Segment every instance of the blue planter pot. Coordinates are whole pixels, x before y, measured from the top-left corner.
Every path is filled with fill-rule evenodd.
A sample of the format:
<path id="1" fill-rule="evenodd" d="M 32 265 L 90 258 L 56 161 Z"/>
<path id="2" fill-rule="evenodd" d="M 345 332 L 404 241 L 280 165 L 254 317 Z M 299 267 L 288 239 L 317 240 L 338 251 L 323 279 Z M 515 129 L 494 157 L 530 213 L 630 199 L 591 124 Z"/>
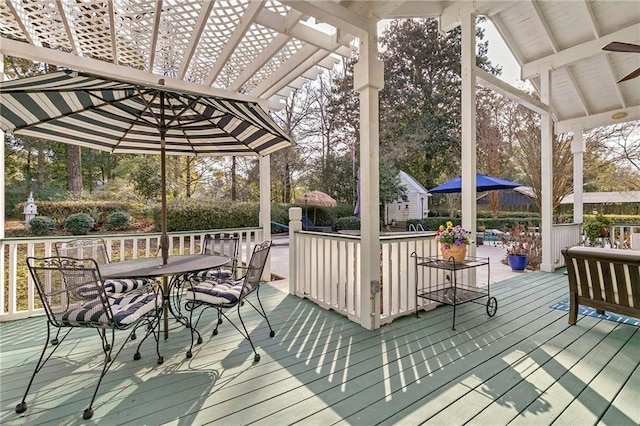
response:
<path id="1" fill-rule="evenodd" d="M 526 255 L 510 255 L 509 254 L 508 259 L 509 264 L 513 271 L 524 271 L 527 265 L 527 260 L 528 260 Z"/>

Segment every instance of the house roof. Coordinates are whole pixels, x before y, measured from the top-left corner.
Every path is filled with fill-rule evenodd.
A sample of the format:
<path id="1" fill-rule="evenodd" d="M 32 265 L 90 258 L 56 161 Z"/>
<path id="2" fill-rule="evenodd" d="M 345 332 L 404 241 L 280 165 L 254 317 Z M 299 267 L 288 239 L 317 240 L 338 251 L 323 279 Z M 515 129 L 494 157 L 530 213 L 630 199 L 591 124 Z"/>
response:
<path id="1" fill-rule="evenodd" d="M 403 171 L 399 171 L 398 176 L 401 181 L 412 188 L 406 188 L 415 192 L 425 194 L 430 196 L 430 195 L 425 187 L 417 181 L 414 177 Z"/>
<path id="2" fill-rule="evenodd" d="M 451 30 L 470 12 L 486 16 L 491 20 L 522 67 L 522 79 L 529 79 L 536 89 L 540 88 L 539 73 L 551 70 L 552 107 L 559 131 L 567 131 L 640 118 L 640 85 L 637 80 L 615 82 L 639 66 L 638 54 L 605 52 L 600 48 L 612 41 L 640 43 L 640 9 L 635 1 L 564 1 L 542 2 L 518 1 L 323 1 L 175 0 L 71 1 L 8 0 L 0 3 L 1 53 L 112 77 L 154 84 L 162 77 L 169 88 L 196 91 L 204 94 L 251 100 L 257 99 L 275 110 L 290 92 L 316 76 L 324 68 L 331 68 L 356 48 L 358 38 L 366 35 L 370 15 L 380 19 L 439 16 L 442 30 Z M 477 69 L 481 84 L 499 89 L 504 84 Z M 536 101 L 520 94 L 511 96 L 536 105 Z"/>
<path id="3" fill-rule="evenodd" d="M 640 203 L 640 191 L 628 191 L 624 192 L 587 192 L 583 193 L 583 204 L 589 204 L 614 203 Z M 560 204 L 573 204 L 574 198 L 574 194 L 569 194 L 560 201 Z"/>

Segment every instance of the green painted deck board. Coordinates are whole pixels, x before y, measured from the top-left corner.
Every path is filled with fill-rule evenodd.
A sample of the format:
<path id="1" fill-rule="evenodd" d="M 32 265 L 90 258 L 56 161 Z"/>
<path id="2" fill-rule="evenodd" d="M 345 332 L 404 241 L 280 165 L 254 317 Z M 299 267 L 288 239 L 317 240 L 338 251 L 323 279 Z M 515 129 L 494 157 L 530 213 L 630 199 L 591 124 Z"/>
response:
<path id="1" fill-rule="evenodd" d="M 212 323 L 201 328 L 205 344 L 195 347 L 193 359 L 184 358 L 191 337 L 186 329 L 172 329 L 169 340 L 160 344 L 165 363 L 157 366 L 153 344 L 145 343 L 140 361 L 131 360 L 136 347 L 127 346 L 105 378 L 95 403 L 93 421 L 107 425 L 132 424 L 336 424 L 463 424 L 552 423 L 565 424 L 578 417 L 581 425 L 594 424 L 601 418 L 603 424 L 637 424 L 640 419 L 636 398 L 640 391 L 640 331 L 636 327 L 580 316 L 577 326 L 567 326 L 567 313 L 548 307 L 567 295 L 566 277 L 560 274 L 528 273 L 490 287 L 499 304 L 497 317 L 487 318 L 483 304 L 468 303 L 457 307 L 456 331 L 451 330 L 452 307 L 445 306 L 413 316 L 404 317 L 376 331 L 366 330 L 335 313 L 267 286 L 260 293 L 277 337 L 269 339 L 267 323 L 249 308 L 245 318 L 262 360 L 254 365 L 250 345 L 228 324 L 221 325 L 219 335 L 211 337 Z M 81 414 L 92 392 L 101 359 L 95 332 L 72 333 L 67 342 L 75 348 L 69 357 L 62 347 L 57 358 L 39 374 L 27 400 L 29 408 L 23 417 L 14 413 L 44 340 L 44 318 L 34 318 L 0 324 L 0 399 L 2 424 L 81 424 Z"/>

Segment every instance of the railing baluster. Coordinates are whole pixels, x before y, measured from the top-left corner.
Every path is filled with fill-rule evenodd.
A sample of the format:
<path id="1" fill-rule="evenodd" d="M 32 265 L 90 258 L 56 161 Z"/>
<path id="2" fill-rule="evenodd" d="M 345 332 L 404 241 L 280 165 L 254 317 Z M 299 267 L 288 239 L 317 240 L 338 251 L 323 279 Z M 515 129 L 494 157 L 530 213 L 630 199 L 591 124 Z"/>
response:
<path id="1" fill-rule="evenodd" d="M 41 312 L 41 308 L 34 306 L 37 300 L 34 287 L 27 271 L 26 260 L 28 256 L 44 257 L 52 255 L 54 243 L 58 241 L 68 241 L 79 237 L 66 237 L 16 238 L 7 238 L 0 240 L 2 260 L 0 267 L 0 321 L 5 321 L 27 317 L 35 313 Z M 139 258 L 143 252 L 145 257 L 157 256 L 157 251 L 153 248 L 159 246 L 160 233 L 152 234 L 135 234 L 99 235 L 105 240 L 109 257 L 113 262 Z M 180 253 L 185 254 L 185 238 L 189 238 L 190 253 L 194 252 L 196 238 L 200 238 L 207 233 L 239 232 L 245 245 L 245 250 L 241 252 L 241 260 L 246 264 L 250 256 L 253 246 L 262 234 L 260 228 L 206 230 L 194 232 L 170 232 L 170 250 L 173 251 L 173 241 L 176 237 L 180 242 Z M 145 248 L 139 247 L 142 242 Z"/>

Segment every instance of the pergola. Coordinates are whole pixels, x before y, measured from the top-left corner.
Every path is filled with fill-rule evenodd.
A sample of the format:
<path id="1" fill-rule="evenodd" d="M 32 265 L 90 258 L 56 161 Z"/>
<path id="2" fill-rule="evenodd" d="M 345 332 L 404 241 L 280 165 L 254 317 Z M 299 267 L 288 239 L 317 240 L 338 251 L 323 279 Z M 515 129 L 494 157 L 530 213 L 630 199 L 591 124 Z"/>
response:
<path id="1" fill-rule="evenodd" d="M 476 153 L 475 84 L 485 85 L 541 114 L 542 128 L 542 229 L 552 229 L 552 183 L 553 133 L 574 133 L 574 221 L 582 222 L 582 132 L 594 127 L 640 119 L 640 85 L 637 80 L 615 83 L 640 65 L 638 54 L 605 52 L 601 48 L 610 42 L 640 43 L 640 9 L 634 1 L 351 1 L 148 0 L 86 1 L 4 0 L 0 5 L 1 53 L 131 81 L 155 84 L 164 77 L 166 87 L 238 99 L 258 100 L 265 108 L 279 109 L 281 101 L 324 68 L 332 68 L 341 56 L 350 56 L 353 49 L 359 49 L 359 61 L 355 68 L 354 87 L 360 95 L 361 182 L 369 182 L 361 190 L 362 250 L 361 297 L 368 302 L 379 272 L 378 92 L 384 85 L 383 65 L 377 56 L 377 25 L 384 18 L 439 17 L 442 32 L 462 26 L 462 194 L 463 226 L 475 230 L 476 212 L 475 198 Z M 530 81 L 538 94 L 538 100 L 475 67 L 475 17 L 482 14 L 492 21 L 521 67 L 521 78 Z M 261 183 L 261 222 L 267 239 L 269 235 L 269 156 L 260 159 Z M 543 270 L 553 271 L 550 232 L 543 232 Z M 4 163 L 0 167 L 0 185 L 4 185 Z M 0 237 L 4 236 L 4 218 L 0 223 Z M 370 329 L 377 324 L 362 324 Z"/>

